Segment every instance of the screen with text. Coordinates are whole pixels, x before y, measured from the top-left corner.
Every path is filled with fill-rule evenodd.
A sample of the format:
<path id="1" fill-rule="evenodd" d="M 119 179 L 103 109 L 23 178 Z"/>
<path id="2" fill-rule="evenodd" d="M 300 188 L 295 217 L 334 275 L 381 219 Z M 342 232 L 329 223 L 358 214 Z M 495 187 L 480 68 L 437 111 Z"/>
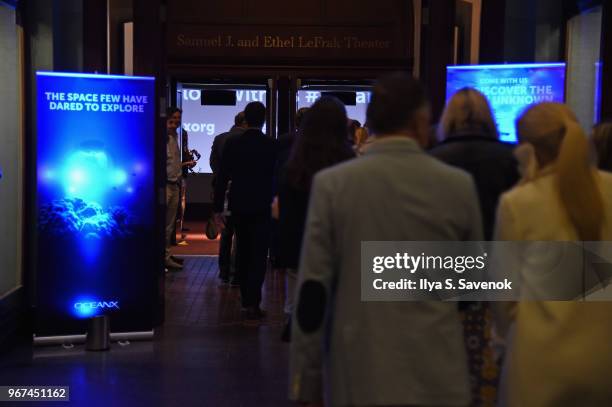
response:
<path id="1" fill-rule="evenodd" d="M 354 92 L 355 96 L 355 104 L 345 104 L 348 118 L 359 121 L 363 127 L 366 121 L 366 115 L 368 103 L 370 102 L 371 92 L 369 91 L 360 91 Z M 311 106 L 327 91 L 323 90 L 299 90 L 297 94 L 297 109 Z"/>
<path id="2" fill-rule="evenodd" d="M 515 121 L 526 108 L 534 104 L 545 102 L 556 102 L 563 103 L 565 99 L 565 78 L 566 68 L 564 63 L 552 64 L 491 65 L 459 66 L 447 67 L 447 86 L 446 95 L 447 101 L 458 91 L 466 87 L 478 89 L 488 98 L 497 123 L 501 141 L 512 143 L 517 143 L 517 137 L 515 127 Z"/>
<path id="3" fill-rule="evenodd" d="M 265 87 L 259 87 L 235 89 L 229 88 L 222 90 L 235 92 L 235 98 L 232 102 L 220 100 L 225 104 L 208 104 L 202 105 L 202 93 L 207 91 L 201 87 L 189 87 L 184 85 L 182 91 L 178 96 L 182 98 L 182 128 L 188 135 L 188 149 L 196 150 L 201 154 L 201 158 L 193 169 L 196 173 L 212 173 L 209 163 L 211 149 L 215 136 L 229 131 L 234 124 L 234 118 L 238 113 L 243 111 L 247 104 L 251 102 L 260 102 L 266 105 L 267 92 Z M 263 132 L 267 131 L 264 126 Z M 217 101 L 221 98 L 216 97 Z"/>

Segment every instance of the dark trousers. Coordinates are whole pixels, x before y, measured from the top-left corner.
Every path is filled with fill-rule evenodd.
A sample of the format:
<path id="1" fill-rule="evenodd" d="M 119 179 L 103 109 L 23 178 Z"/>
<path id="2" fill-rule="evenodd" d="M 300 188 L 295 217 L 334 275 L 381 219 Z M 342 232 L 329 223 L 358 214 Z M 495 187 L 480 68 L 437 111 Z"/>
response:
<path id="1" fill-rule="evenodd" d="M 265 214 L 247 215 L 233 215 L 237 242 L 237 275 L 240 283 L 242 307 L 259 307 L 261 300 L 261 291 L 264 280 L 267 267 L 267 257 L 269 245 L 270 227 L 271 220 L 269 212 Z"/>
<path id="2" fill-rule="evenodd" d="M 231 269 L 232 247 L 234 235 L 234 223 L 232 217 L 229 215 L 226 219 L 225 227 L 221 233 L 219 252 L 219 269 L 220 271 L 219 278 L 223 280 L 229 280 L 231 273 Z"/>

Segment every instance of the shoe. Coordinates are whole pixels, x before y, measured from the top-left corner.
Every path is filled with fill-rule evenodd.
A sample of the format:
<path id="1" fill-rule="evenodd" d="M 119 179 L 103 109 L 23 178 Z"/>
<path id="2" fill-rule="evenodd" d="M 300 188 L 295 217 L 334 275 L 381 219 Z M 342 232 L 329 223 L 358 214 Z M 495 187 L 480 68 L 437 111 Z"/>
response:
<path id="1" fill-rule="evenodd" d="M 180 264 L 172 260 L 172 258 L 170 258 L 166 260 L 165 265 L 168 269 L 172 269 L 181 270 L 183 269 L 183 266 Z"/>
<path id="2" fill-rule="evenodd" d="M 177 257 L 173 255 L 169 257 L 172 259 L 171 260 L 181 265 L 183 265 L 185 260 L 181 258 Z"/>
<path id="3" fill-rule="evenodd" d="M 185 240 L 178 242 L 177 246 L 187 246 L 190 244 L 186 241 Z"/>

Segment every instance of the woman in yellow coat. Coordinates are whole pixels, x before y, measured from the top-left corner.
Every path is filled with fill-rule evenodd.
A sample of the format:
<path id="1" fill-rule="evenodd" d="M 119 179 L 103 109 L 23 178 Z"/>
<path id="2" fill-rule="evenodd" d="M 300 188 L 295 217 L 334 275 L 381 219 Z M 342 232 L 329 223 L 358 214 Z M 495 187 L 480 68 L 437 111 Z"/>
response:
<path id="1" fill-rule="evenodd" d="M 571 110 L 566 105 L 545 103 L 533 107 L 526 111 L 517 123 L 520 142 L 517 152 L 524 178 L 519 185 L 502 196 L 499 204 L 496 227 L 496 240 L 535 241 L 587 241 L 612 240 L 612 174 L 597 171 L 589 162 L 589 147 L 587 139 Z M 506 338 L 507 352 L 502 381 L 501 405 L 512 407 L 597 407 L 612 406 L 612 302 L 555 302 L 549 301 L 525 302 L 510 304 L 497 304 L 497 331 Z"/>

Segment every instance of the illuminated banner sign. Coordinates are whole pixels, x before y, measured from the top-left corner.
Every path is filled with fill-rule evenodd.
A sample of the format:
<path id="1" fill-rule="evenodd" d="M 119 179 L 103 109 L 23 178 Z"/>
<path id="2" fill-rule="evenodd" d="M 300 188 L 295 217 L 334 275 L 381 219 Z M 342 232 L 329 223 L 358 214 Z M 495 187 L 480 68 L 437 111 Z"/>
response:
<path id="1" fill-rule="evenodd" d="M 39 72 L 37 78 L 37 307 L 36 337 L 86 334 L 88 317 L 105 314 L 110 316 L 111 328 L 114 332 L 148 331 L 152 329 L 156 262 L 150 251 L 156 246 L 154 156 L 155 141 L 154 122 L 154 78 Z"/>
<path id="2" fill-rule="evenodd" d="M 517 139 L 515 127 L 515 121 L 526 108 L 531 105 L 544 102 L 556 102 L 563 103 L 565 99 L 565 78 L 566 68 L 564 63 L 552 64 L 491 65 L 457 66 L 447 67 L 447 101 L 455 93 L 465 87 L 475 88 L 485 94 L 489 100 L 496 119 L 501 141 L 516 143 Z"/>

